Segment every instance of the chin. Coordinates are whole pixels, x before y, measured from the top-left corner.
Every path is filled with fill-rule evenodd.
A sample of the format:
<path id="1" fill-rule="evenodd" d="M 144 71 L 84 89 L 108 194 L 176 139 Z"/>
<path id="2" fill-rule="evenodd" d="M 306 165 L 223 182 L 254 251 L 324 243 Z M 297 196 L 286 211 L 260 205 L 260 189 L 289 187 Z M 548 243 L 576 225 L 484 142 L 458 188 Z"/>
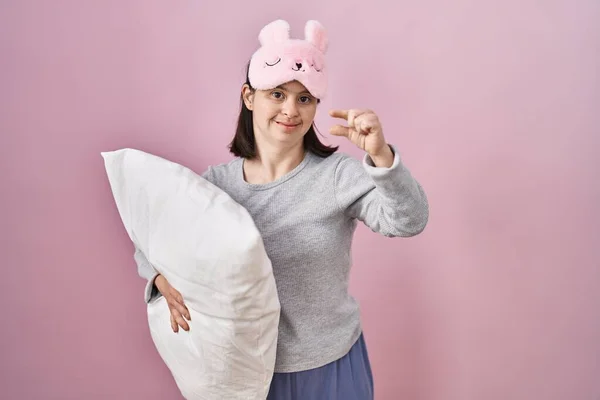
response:
<path id="1" fill-rule="evenodd" d="M 302 141 L 304 135 L 300 129 L 296 129 L 295 131 L 289 132 L 278 130 L 272 133 L 272 138 L 277 141 L 288 146 Z"/>
<path id="2" fill-rule="evenodd" d="M 288 137 L 295 136 L 299 136 L 303 135 L 302 125 L 289 129 L 287 129 L 275 123 L 274 129 L 273 130 L 275 135 L 278 136 Z"/>

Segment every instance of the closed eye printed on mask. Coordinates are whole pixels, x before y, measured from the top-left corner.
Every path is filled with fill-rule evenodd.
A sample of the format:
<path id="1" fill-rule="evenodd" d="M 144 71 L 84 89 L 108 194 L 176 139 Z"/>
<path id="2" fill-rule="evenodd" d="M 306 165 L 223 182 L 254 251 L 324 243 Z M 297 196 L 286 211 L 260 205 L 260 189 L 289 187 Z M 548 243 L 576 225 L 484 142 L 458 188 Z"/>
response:
<path id="1" fill-rule="evenodd" d="M 149 331 L 158 352 L 173 376 L 176 384 L 185 399 L 266 399 L 274 370 L 280 308 L 271 262 L 266 253 L 261 236 L 248 212 L 223 191 L 184 166 L 139 150 L 127 148 L 101 153 L 118 213 L 130 239 L 154 267 L 183 297 L 191 317 L 190 330 L 176 333 L 171 329 L 169 308 L 162 295 L 147 305 Z"/>

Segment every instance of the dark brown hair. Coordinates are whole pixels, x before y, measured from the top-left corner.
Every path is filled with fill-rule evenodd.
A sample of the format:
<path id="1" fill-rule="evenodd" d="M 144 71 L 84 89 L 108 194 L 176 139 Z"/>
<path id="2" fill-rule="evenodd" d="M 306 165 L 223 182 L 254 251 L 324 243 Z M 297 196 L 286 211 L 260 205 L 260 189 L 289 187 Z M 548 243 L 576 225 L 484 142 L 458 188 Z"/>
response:
<path id="1" fill-rule="evenodd" d="M 240 108 L 235 135 L 229 145 L 230 152 L 236 156 L 244 158 L 251 159 L 256 156 L 255 140 L 253 128 L 253 114 L 246 106 L 241 95 L 240 102 Z M 317 130 L 314 121 L 305 135 L 303 141 L 305 150 L 324 158 L 329 156 L 338 150 L 338 146 L 328 146 L 322 143 L 317 136 Z M 248 75 L 249 62 L 246 68 L 246 84 L 251 87 Z"/>

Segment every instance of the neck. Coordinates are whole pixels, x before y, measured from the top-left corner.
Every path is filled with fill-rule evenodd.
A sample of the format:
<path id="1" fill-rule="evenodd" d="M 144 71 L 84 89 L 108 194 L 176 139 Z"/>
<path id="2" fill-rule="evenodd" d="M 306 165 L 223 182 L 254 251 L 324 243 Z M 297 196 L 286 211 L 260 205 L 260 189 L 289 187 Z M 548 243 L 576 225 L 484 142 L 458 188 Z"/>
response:
<path id="1" fill-rule="evenodd" d="M 302 140 L 300 143 L 288 148 L 274 148 L 265 143 L 256 143 L 257 147 L 257 156 L 250 160 L 245 160 L 244 165 L 244 172 L 246 181 L 250 183 L 259 184 L 268 183 L 277 180 L 297 167 L 304 159 L 305 153 Z"/>

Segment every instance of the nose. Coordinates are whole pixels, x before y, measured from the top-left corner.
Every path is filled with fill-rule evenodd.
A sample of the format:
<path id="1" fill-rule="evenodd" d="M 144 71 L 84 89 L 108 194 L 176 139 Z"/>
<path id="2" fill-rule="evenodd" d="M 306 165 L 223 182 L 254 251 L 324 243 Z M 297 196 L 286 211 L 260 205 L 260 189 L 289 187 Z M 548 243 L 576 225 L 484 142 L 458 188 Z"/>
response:
<path id="1" fill-rule="evenodd" d="M 290 97 L 286 99 L 282 106 L 282 113 L 288 117 L 288 118 L 292 118 L 296 117 L 299 113 L 298 112 L 297 102 L 296 102 L 294 97 L 290 95 Z"/>
<path id="2" fill-rule="evenodd" d="M 297 62 L 295 63 L 298 69 L 301 69 L 302 65 L 302 64 L 301 62 Z"/>

